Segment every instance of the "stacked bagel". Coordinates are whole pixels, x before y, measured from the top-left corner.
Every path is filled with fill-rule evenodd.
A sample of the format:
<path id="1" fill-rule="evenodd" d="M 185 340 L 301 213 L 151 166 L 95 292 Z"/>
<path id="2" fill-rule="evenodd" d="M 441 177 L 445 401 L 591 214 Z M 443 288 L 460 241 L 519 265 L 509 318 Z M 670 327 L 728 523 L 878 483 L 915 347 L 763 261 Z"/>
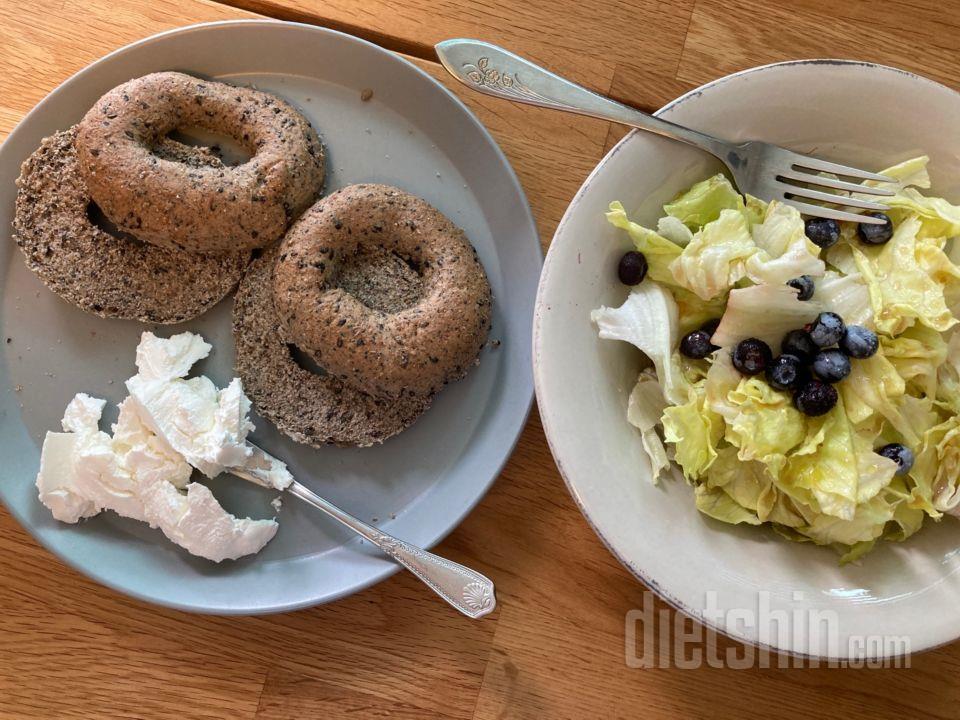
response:
<path id="1" fill-rule="evenodd" d="M 316 132 L 295 108 L 272 94 L 164 71 L 132 80 L 107 92 L 76 126 L 47 138 L 22 165 L 13 232 L 30 268 L 58 296 L 97 316 L 176 324 L 204 313 L 239 285 L 233 319 L 238 372 L 258 412 L 296 441 L 314 445 L 373 445 L 403 430 L 417 419 L 446 384 L 462 377 L 476 363 L 491 326 L 491 291 L 482 263 L 462 231 L 426 201 L 384 185 L 352 185 L 316 202 L 324 182 L 324 151 Z M 210 148 L 188 146 L 171 138 L 171 132 L 196 127 L 233 137 L 252 157 L 241 165 L 229 166 Z"/>
<path id="2" fill-rule="evenodd" d="M 315 203 L 291 228 L 280 244 L 253 262 L 238 291 L 233 313 L 238 372 L 259 411 L 290 436 L 306 444 L 372 445 L 402 431 L 429 407 L 434 395 L 447 384 L 464 376 L 479 358 L 491 325 L 491 289 L 475 250 L 460 229 L 426 201 L 387 185 L 351 185 Z M 324 373 L 314 373 L 297 360 L 295 349 L 307 355 Z"/>
<path id="3" fill-rule="evenodd" d="M 252 250 L 276 243 L 291 222 L 321 193 L 324 176 L 323 148 L 315 131 L 298 111 L 279 98 L 259 91 L 199 79 L 180 73 L 162 72 L 131 80 L 106 93 L 76 126 L 43 140 L 39 149 L 24 163 L 19 181 L 13 234 L 30 267 L 57 295 L 87 311 L 105 317 L 133 319 L 156 323 L 177 323 L 200 315 L 232 291 L 246 268 Z M 173 130 L 194 126 L 233 137 L 253 154 L 249 161 L 234 167 L 225 165 L 211 149 L 190 147 L 167 137 Z M 101 229 L 90 215 L 95 207 L 120 231 L 114 235 Z"/>

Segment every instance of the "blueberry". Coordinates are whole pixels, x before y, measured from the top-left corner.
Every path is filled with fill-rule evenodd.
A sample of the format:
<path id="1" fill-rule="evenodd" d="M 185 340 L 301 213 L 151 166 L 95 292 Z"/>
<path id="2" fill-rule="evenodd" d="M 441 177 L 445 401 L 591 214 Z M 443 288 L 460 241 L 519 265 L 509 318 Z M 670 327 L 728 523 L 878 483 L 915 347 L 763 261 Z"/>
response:
<path id="1" fill-rule="evenodd" d="M 837 390 L 831 385 L 816 379 L 811 379 L 802 386 L 794 395 L 794 403 L 798 410 L 808 416 L 819 416 L 828 413 L 835 405 L 838 399 Z"/>
<path id="2" fill-rule="evenodd" d="M 860 359 L 869 357 L 873 355 L 877 352 L 879 346 L 879 342 L 875 333 L 865 327 L 859 326 L 847 326 L 845 333 L 839 344 L 841 348 L 848 356 Z"/>
<path id="3" fill-rule="evenodd" d="M 844 334 L 845 328 L 843 321 L 840 316 L 835 313 L 829 312 L 824 312 L 819 314 L 808 330 L 810 336 L 812 340 L 818 347 L 823 348 L 835 345 L 841 340 Z"/>
<path id="4" fill-rule="evenodd" d="M 883 213 L 867 213 L 868 216 L 884 220 L 884 224 L 871 224 L 859 223 L 857 227 L 857 232 L 858 236 L 862 242 L 873 245 L 883 244 L 891 239 L 893 232 L 893 226 L 889 216 Z"/>
<path id="5" fill-rule="evenodd" d="M 824 249 L 831 247 L 839 241 L 840 237 L 840 224 L 835 220 L 827 218 L 810 218 L 805 221 L 805 232 L 808 238 L 815 244 Z"/>
<path id="6" fill-rule="evenodd" d="M 772 352 L 766 343 L 756 338 L 748 338 L 738 343 L 733 350 L 732 359 L 734 367 L 744 375 L 755 375 L 764 371 L 772 360 Z"/>
<path id="7" fill-rule="evenodd" d="M 805 330 L 799 329 L 788 332 L 784 337 L 781 344 L 781 351 L 785 354 L 793 355 L 805 362 L 810 362 L 815 354 L 818 352 L 818 348 Z"/>
<path id="8" fill-rule="evenodd" d="M 875 451 L 880 455 L 895 461 L 899 467 L 895 474 L 898 475 L 904 475 L 910 470 L 914 462 L 914 454 L 909 448 L 899 443 L 890 443 Z"/>
<path id="9" fill-rule="evenodd" d="M 851 368 L 850 361 L 846 355 L 839 349 L 828 349 L 822 351 L 815 356 L 812 364 L 813 372 L 823 381 L 829 383 L 835 383 L 840 381 L 849 375 Z"/>
<path id="10" fill-rule="evenodd" d="M 718 348 L 710 342 L 710 334 L 701 329 L 689 333 L 681 339 L 679 349 L 684 356 L 695 359 L 701 359 L 706 357 Z"/>
<path id="11" fill-rule="evenodd" d="M 637 251 L 628 251 L 621 258 L 618 265 L 618 275 L 619 279 L 624 285 L 633 286 L 639 284 L 646 276 L 648 269 L 648 264 L 644 255 Z"/>
<path id="12" fill-rule="evenodd" d="M 801 301 L 806 301 L 812 298 L 814 291 L 814 283 L 813 278 L 809 275 L 802 275 L 798 277 L 787 281 L 787 285 L 798 290 L 798 299 Z"/>
<path id="13" fill-rule="evenodd" d="M 790 390 L 795 389 L 806 379 L 807 371 L 799 357 L 785 353 L 774 359 L 766 370 L 766 378 L 770 385 L 779 390 Z"/>

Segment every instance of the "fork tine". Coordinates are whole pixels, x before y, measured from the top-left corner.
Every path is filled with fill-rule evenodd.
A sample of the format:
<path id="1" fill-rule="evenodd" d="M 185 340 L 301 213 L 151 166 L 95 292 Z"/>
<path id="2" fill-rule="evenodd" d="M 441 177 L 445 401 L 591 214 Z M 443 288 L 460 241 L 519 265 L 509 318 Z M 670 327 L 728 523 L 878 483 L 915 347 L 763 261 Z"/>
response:
<path id="1" fill-rule="evenodd" d="M 828 202 L 835 205 L 858 208 L 873 211 L 885 211 L 889 209 L 889 206 L 878 203 L 842 195 L 818 191 L 813 189 L 787 185 L 785 184 L 787 194 L 793 196 Z"/>
<path id="2" fill-rule="evenodd" d="M 868 180 L 891 183 L 896 182 L 893 178 L 875 173 L 871 173 L 851 167 L 796 153 L 792 153 L 791 166 L 796 167 L 832 173 L 843 176 Z"/>
<path id="3" fill-rule="evenodd" d="M 799 202 L 789 199 L 785 199 L 784 202 L 792 206 L 804 214 L 819 217 L 829 218 L 844 221 L 868 224 L 883 224 L 885 221 L 881 219 L 849 212 L 842 211 L 831 208 Z"/>
<path id="4" fill-rule="evenodd" d="M 779 174 L 778 179 L 787 179 L 819 186 L 848 191 L 866 195 L 891 196 L 896 194 L 894 190 L 858 184 L 817 175 L 792 171 L 787 171 Z"/>

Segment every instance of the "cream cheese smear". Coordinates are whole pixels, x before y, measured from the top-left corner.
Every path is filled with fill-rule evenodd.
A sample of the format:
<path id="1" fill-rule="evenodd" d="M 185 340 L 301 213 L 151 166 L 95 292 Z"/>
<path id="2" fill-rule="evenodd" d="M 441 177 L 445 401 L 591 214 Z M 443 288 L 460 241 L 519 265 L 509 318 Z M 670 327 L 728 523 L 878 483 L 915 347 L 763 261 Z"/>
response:
<path id="1" fill-rule="evenodd" d="M 108 509 L 160 529 L 167 538 L 193 554 L 218 562 L 257 553 L 273 538 L 278 529 L 277 521 L 237 518 L 223 509 L 206 485 L 189 481 L 193 467 L 212 478 L 232 467 L 242 467 L 254 452 L 245 440 L 254 427 L 249 418 L 250 403 L 237 377 L 221 390 L 205 375 L 186 379 L 191 367 L 210 353 L 212 347 L 198 335 L 187 332 L 164 339 L 145 331 L 138 346 L 136 360 L 138 373 L 125 382 L 129 395 L 119 406 L 119 416 L 109 435 L 98 427 L 106 401 L 78 393 L 66 408 L 62 422 L 64 432 L 47 432 L 43 445 L 40 469 L 36 481 L 40 500 L 61 522 L 74 523 Z M 293 481 L 284 463 L 274 459 L 267 481 L 280 491 Z"/>

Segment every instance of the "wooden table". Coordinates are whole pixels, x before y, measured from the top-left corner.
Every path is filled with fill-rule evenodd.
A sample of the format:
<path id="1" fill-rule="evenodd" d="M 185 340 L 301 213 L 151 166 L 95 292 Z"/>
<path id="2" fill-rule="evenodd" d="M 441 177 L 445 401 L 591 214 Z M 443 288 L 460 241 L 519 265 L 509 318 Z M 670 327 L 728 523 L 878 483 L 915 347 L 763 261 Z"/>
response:
<path id="1" fill-rule="evenodd" d="M 910 670 L 629 669 L 624 662 L 624 617 L 628 609 L 639 607 L 644 589 L 609 555 L 573 504 L 555 468 L 534 412 L 512 459 L 491 492 L 439 551 L 490 574 L 497 582 L 501 606 L 483 622 L 472 622 L 450 611 L 406 573 L 334 605 L 278 616 L 243 618 L 202 617 L 151 607 L 103 588 L 62 565 L 0 510 L 0 713 L 2 718 L 231 718 L 438 717 L 851 718 L 960 718 L 960 643 L 914 657 Z M 230 0 L 229 4 L 199 0 L 0 0 L 0 140 L 49 91 L 76 70 L 123 44 L 169 28 L 198 22 L 263 15 L 327 26 L 373 40 L 408 57 L 459 94 L 499 140 L 525 186 L 546 247 L 568 201 L 591 169 L 624 131 L 604 123 L 486 99 L 452 84 L 437 64 L 431 45 L 446 37 L 469 36 L 496 41 L 601 91 L 650 110 L 708 79 L 746 67 L 797 57 L 854 57 L 907 67 L 960 89 L 960 1 L 887 2 L 803 0 L 788 3 L 735 0 L 468 0 Z"/>

